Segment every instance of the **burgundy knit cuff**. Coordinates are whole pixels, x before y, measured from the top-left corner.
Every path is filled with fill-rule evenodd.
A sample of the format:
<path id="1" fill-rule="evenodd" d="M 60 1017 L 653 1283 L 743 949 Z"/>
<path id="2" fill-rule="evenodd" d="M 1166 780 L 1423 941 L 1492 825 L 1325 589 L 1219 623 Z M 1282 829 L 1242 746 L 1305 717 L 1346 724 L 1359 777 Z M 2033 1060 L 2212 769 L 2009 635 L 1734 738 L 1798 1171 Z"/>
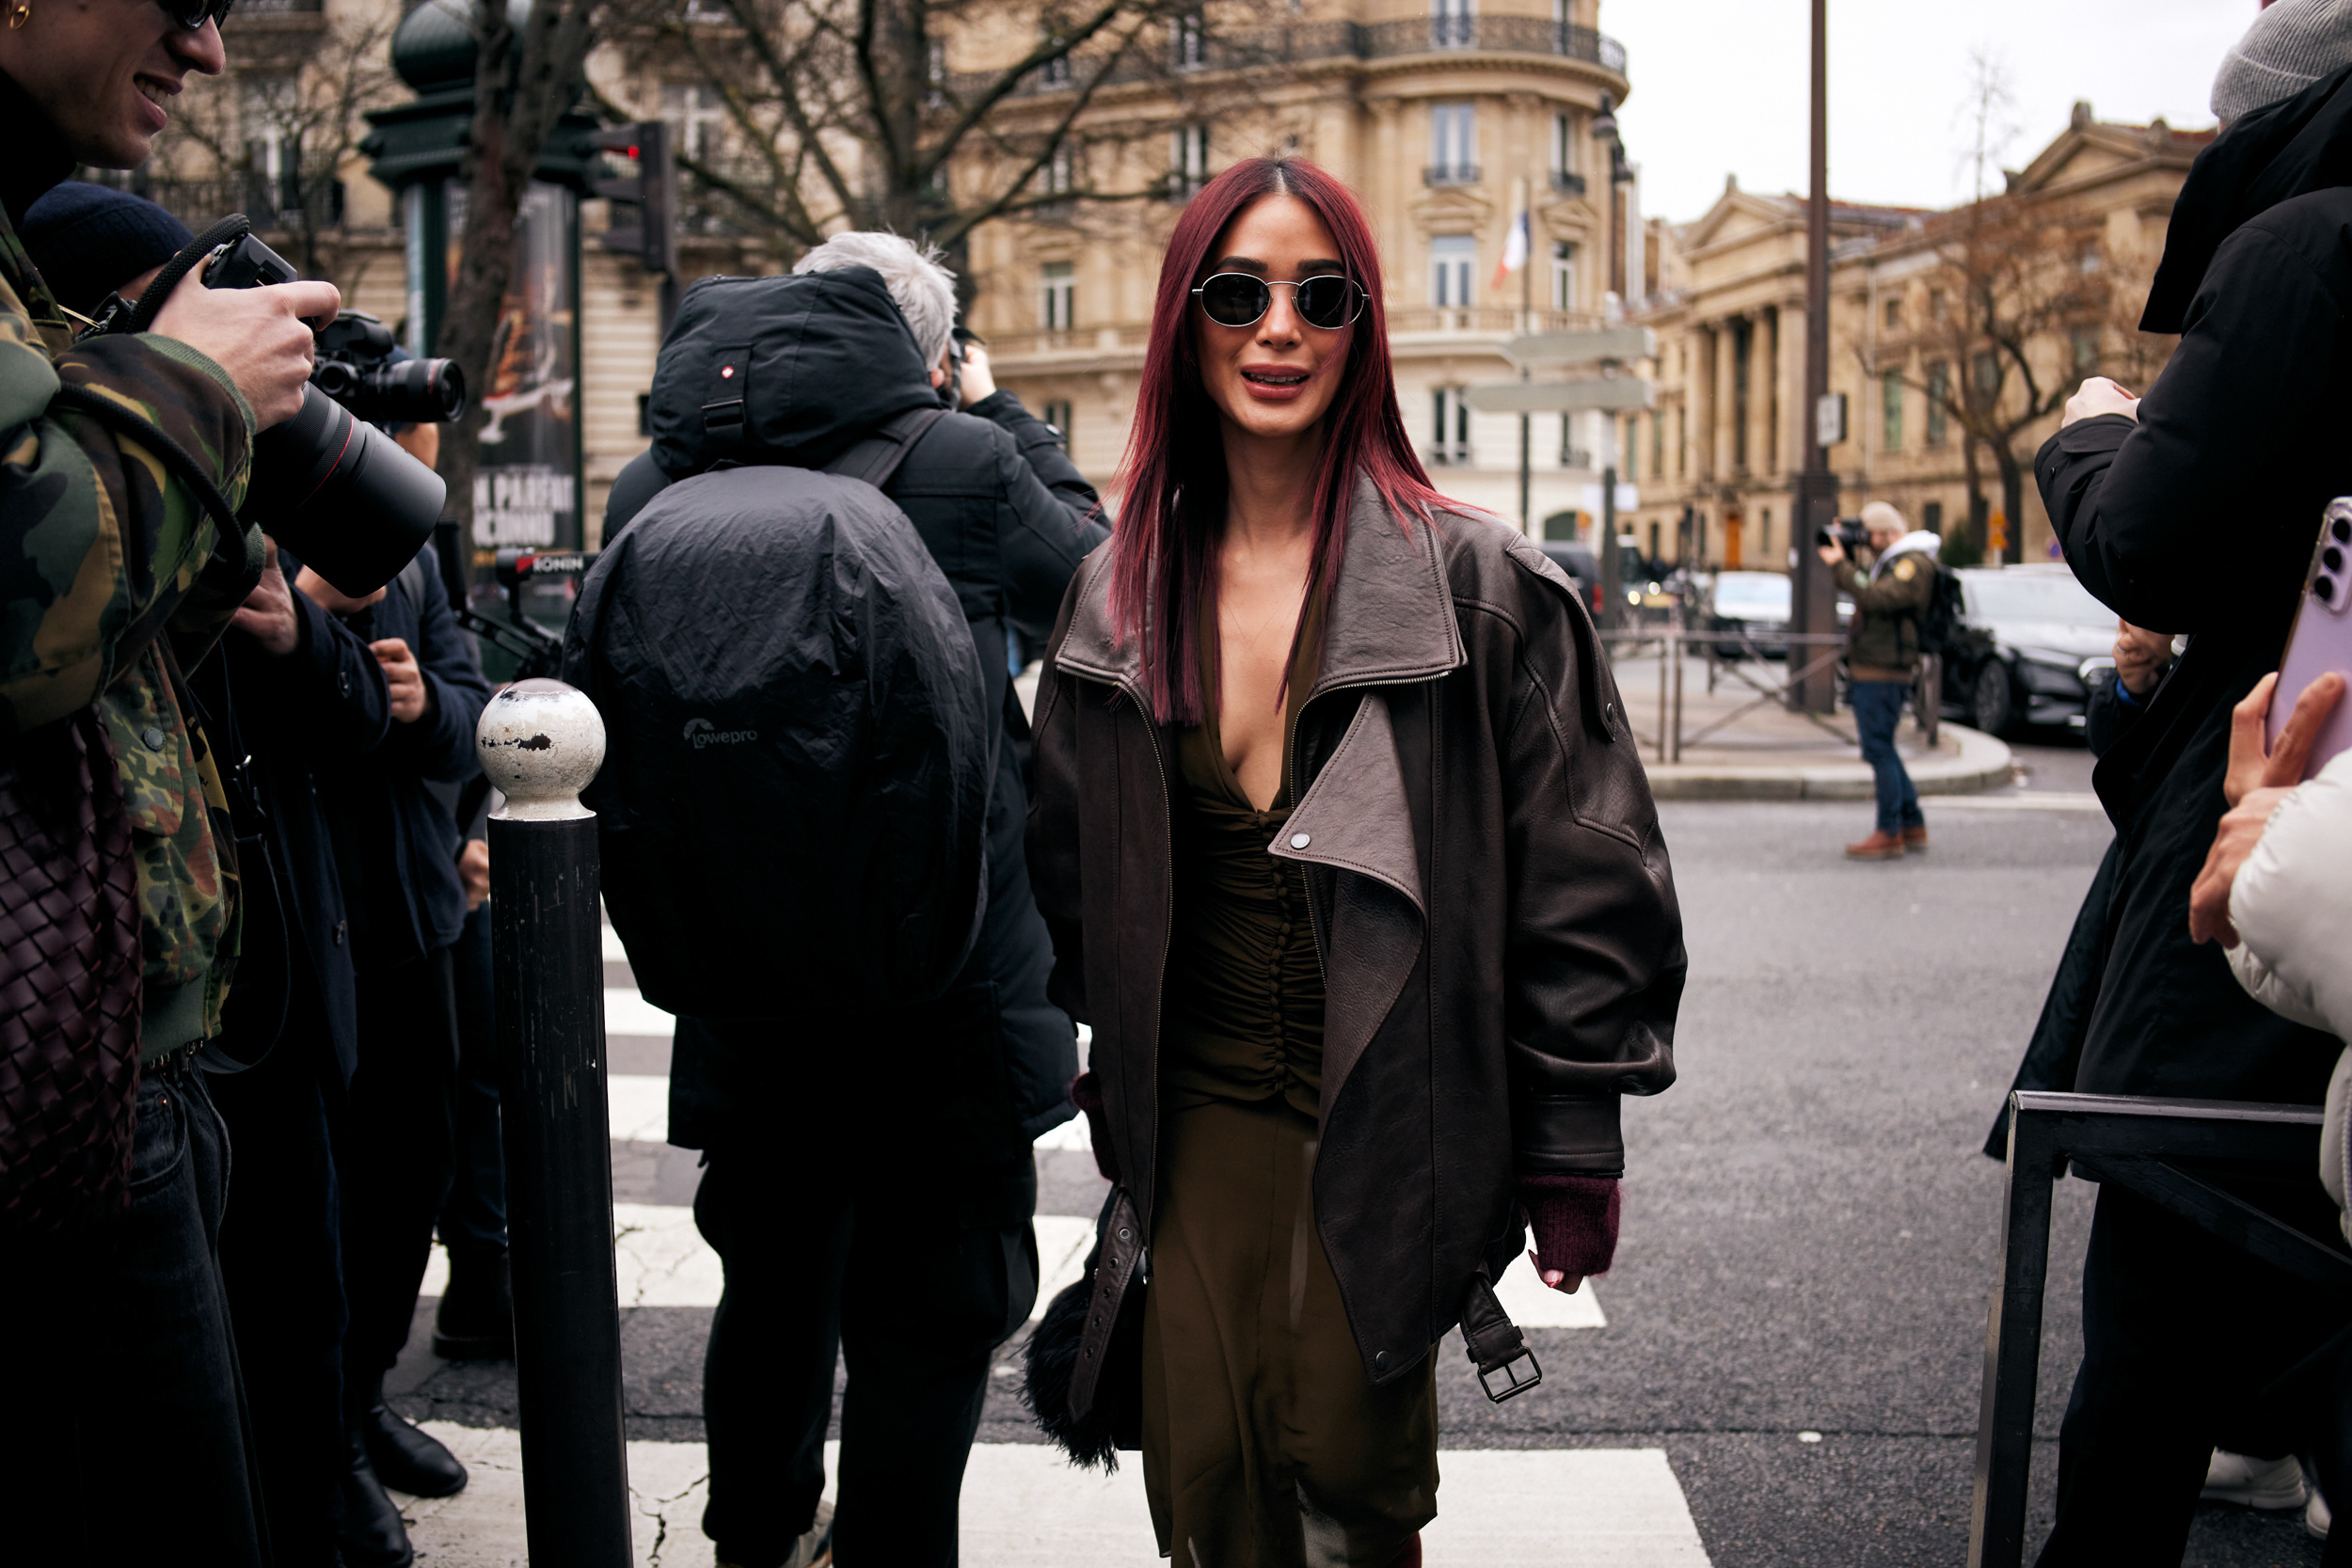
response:
<path id="1" fill-rule="evenodd" d="M 1569 1275 L 1589 1276 L 1604 1273 L 1611 1266 L 1619 1230 L 1621 1194 L 1618 1180 L 1558 1174 L 1522 1175 L 1518 1181 L 1518 1196 L 1527 1214 L 1540 1271 L 1558 1270 Z"/>
<path id="2" fill-rule="evenodd" d="M 1091 1070 L 1077 1075 L 1069 1086 L 1068 1094 L 1072 1102 L 1087 1118 L 1094 1160 L 1103 1178 L 1115 1183 L 1119 1181 L 1101 1086 Z"/>

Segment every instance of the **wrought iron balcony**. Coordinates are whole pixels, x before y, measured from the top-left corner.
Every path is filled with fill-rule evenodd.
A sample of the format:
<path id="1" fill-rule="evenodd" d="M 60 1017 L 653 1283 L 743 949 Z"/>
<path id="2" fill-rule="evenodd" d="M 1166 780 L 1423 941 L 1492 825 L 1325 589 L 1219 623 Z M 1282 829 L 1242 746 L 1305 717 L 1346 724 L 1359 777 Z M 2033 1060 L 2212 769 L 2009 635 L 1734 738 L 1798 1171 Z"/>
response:
<path id="1" fill-rule="evenodd" d="M 1569 196 L 1582 196 L 1587 190 L 1587 182 L 1582 174 L 1563 170 L 1552 170 L 1550 176 L 1550 187 L 1555 193 Z"/>
<path id="2" fill-rule="evenodd" d="M 1623 76 L 1628 64 L 1624 45 L 1590 28 L 1554 23 L 1539 17 L 1449 16 L 1365 24 L 1351 22 L 1301 23 L 1231 33 L 1184 35 L 1180 50 L 1136 47 L 1117 60 L 1103 79 L 1106 85 L 1158 79 L 1174 73 L 1230 71 L 1342 59 L 1390 59 L 1442 52 L 1478 52 L 1574 59 Z M 1029 72 L 1015 89 L 1017 96 L 1061 92 L 1096 80 L 1104 66 L 1101 57 L 1083 55 L 1053 61 Z M 999 72 L 955 72 L 942 79 L 944 96 L 961 102 L 995 86 Z"/>
<path id="3" fill-rule="evenodd" d="M 1424 168 L 1424 183 L 1430 187 L 1473 185 L 1480 182 L 1482 173 L 1480 166 L 1472 164 L 1430 165 Z"/>

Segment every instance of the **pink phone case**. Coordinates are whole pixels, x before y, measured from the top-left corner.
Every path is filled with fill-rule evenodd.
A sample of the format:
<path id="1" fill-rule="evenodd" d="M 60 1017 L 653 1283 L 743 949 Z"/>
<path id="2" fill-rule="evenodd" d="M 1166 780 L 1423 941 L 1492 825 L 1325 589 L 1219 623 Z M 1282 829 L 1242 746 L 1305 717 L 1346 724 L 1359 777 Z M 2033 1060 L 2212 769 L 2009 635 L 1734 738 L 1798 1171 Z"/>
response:
<path id="1" fill-rule="evenodd" d="M 2333 671 L 2352 681 L 2352 496 L 2333 499 L 2327 508 L 2310 575 L 2265 721 L 2269 742 L 2275 746 L 2298 697 L 2319 675 Z M 2305 777 L 2314 774 L 2333 756 L 2352 746 L 2352 694 L 2347 694 L 2326 721 L 2311 752 Z"/>

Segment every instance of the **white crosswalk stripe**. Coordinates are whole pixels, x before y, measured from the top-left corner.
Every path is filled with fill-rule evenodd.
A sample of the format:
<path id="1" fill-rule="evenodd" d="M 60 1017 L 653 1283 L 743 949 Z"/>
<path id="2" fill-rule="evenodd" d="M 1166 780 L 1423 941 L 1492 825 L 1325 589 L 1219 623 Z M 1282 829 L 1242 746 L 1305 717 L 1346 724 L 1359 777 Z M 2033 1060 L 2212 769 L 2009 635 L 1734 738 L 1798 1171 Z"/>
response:
<path id="1" fill-rule="evenodd" d="M 1439 1450 L 1440 1514 L 1422 1533 L 1426 1560 L 1436 1568 L 1706 1568 L 1708 1560 L 1662 1449 L 1556 1450 Z M 1138 1465 L 1131 1459 L 1110 1477 L 1073 1469 L 1043 1445 L 982 1443 L 972 1449 L 961 1502 L 961 1558 L 975 1568 L 1099 1568 L 1117 1563 L 1150 1564 L 1157 1559 Z M 506 1568 L 524 1560 L 518 1433 L 429 1422 L 424 1424 L 466 1463 L 473 1477 L 466 1491 L 449 1499 L 401 1499 L 420 1558 L 442 1568 Z M 697 1528 L 707 1493 L 704 1445 L 638 1441 L 628 1445 L 636 1562 L 673 1568 L 713 1568 L 712 1546 Z M 827 1497 L 836 1473 L 838 1443 L 826 1444 Z"/>
<path id="2" fill-rule="evenodd" d="M 1703 1568 L 1708 1560 L 1664 1451 L 1657 1449 L 1440 1450 L 1441 1514 L 1423 1534 L 1429 1562 L 1515 1568 L 1572 1562 L 1602 1568 Z M 1136 1464 L 1109 1478 L 1071 1470 L 1054 1449 L 1033 1444 L 978 1444 L 974 1449 L 963 1493 L 963 1560 L 979 1568 L 1074 1568 L 1156 1557 Z M 420 1553 L 446 1568 L 522 1560 L 518 1433 L 428 1423 L 473 1469 L 475 1481 L 454 1499 L 403 1500 Z M 614 1261 L 623 1307 L 715 1307 L 723 1274 L 683 1205 L 616 1203 Z M 660 1562 L 700 1568 L 713 1560 L 698 1528 L 707 1466 L 703 1445 L 634 1441 L 628 1445 L 639 1562 L 646 1562 L 658 1540 Z M 1544 1288 L 1524 1257 L 1508 1271 L 1497 1292 L 1515 1322 L 1527 1328 L 1601 1329 L 1607 1322 L 1590 1282 L 1572 1296 Z M 667 1140 L 667 1077 L 616 1072 L 607 1079 L 611 1137 L 625 1144 L 658 1145 Z M 1057 1291 L 1078 1279 L 1093 1240 L 1093 1215 L 1039 1214 L 1035 1221 L 1041 1271 L 1036 1319 Z M 628 986 L 605 989 L 607 1035 L 667 1043 L 675 1021 Z M 1037 1141 L 1041 1151 L 1089 1151 L 1083 1118 L 1054 1129 Z M 423 1291 L 437 1296 L 447 1280 L 445 1256 L 437 1245 Z M 627 953 L 607 926 L 604 958 L 624 964 Z M 828 1492 L 837 1447 L 827 1445 Z"/>

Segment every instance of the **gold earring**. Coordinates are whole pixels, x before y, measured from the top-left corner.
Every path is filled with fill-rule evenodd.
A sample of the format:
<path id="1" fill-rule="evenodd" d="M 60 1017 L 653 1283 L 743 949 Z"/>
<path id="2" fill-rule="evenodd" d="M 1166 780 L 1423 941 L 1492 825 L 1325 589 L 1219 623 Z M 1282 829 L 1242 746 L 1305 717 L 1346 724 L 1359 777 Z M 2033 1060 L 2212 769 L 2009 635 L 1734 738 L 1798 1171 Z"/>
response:
<path id="1" fill-rule="evenodd" d="M 18 4 L 8 12 L 8 24 L 10 30 L 21 30 L 29 20 L 31 7 L 28 0 L 19 0 Z"/>

